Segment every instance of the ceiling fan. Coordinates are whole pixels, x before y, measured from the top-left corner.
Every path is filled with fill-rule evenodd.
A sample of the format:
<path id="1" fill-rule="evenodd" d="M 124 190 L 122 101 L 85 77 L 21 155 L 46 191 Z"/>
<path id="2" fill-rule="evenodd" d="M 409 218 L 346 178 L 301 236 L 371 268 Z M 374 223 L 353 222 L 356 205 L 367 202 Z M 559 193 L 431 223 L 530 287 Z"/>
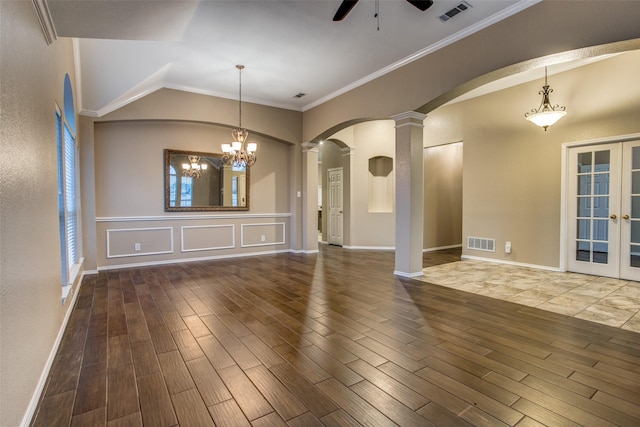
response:
<path id="1" fill-rule="evenodd" d="M 333 22 L 343 20 L 358 2 L 358 0 L 343 0 L 333 18 Z M 433 0 L 406 0 L 411 4 L 423 12 L 433 5 Z"/>

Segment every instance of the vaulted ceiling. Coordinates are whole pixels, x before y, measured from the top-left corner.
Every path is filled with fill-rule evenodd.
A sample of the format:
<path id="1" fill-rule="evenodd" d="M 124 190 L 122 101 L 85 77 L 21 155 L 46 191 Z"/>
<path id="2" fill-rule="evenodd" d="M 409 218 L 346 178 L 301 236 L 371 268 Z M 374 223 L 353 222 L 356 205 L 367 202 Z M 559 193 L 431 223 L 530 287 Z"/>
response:
<path id="1" fill-rule="evenodd" d="M 243 63 L 242 86 L 243 100 L 295 110 L 303 111 L 372 79 L 531 6 L 541 0 L 467 0 L 468 9 L 443 23 L 438 17 L 460 4 L 462 0 L 438 0 L 424 12 L 402 0 L 360 0 L 342 22 L 331 21 L 342 0 L 202 0 L 133 1 L 125 0 L 46 0 L 57 37 L 77 37 L 80 77 L 80 109 L 85 114 L 101 116 L 162 87 L 237 99 L 239 75 L 234 65 Z"/>

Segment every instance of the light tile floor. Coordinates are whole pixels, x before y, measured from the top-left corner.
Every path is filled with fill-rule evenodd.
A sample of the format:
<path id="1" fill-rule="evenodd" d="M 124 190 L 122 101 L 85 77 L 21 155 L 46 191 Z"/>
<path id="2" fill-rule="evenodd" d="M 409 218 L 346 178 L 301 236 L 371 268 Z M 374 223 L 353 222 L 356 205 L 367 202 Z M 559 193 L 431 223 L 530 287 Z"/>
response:
<path id="1" fill-rule="evenodd" d="M 424 276 L 417 279 L 431 283 L 508 301 L 632 331 L 640 332 L 640 282 L 629 281 L 572 273 L 564 273 L 472 260 L 464 260 L 423 269 Z"/>

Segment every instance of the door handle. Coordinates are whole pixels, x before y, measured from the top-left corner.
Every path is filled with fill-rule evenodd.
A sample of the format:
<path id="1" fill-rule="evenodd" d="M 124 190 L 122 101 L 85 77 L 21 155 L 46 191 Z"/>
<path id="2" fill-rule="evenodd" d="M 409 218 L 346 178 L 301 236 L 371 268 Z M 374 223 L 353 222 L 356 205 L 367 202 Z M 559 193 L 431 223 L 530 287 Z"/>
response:
<path id="1" fill-rule="evenodd" d="M 631 217 L 627 214 L 624 214 L 622 218 L 626 220 L 627 220 Z"/>
<path id="2" fill-rule="evenodd" d="M 614 220 L 618 217 L 614 214 L 611 214 L 610 217 L 610 219 Z"/>

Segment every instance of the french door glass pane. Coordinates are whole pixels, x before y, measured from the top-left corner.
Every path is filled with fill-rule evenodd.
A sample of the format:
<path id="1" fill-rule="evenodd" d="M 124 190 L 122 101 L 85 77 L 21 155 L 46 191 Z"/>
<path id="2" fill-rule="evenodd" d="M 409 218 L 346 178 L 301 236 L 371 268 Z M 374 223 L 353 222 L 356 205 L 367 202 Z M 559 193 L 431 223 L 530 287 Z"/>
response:
<path id="1" fill-rule="evenodd" d="M 636 221 L 632 221 L 631 224 L 631 240 L 630 238 L 631 243 L 639 243 L 640 245 L 640 222 Z"/>
<path id="2" fill-rule="evenodd" d="M 591 151 L 586 153 L 579 153 L 578 156 L 578 173 L 590 173 L 592 168 L 592 155 Z"/>
<path id="3" fill-rule="evenodd" d="M 631 196 L 631 217 L 634 218 L 640 218 L 640 196 Z"/>
<path id="4" fill-rule="evenodd" d="M 595 184 L 594 189 L 594 195 L 609 195 L 609 181 L 610 173 L 604 173 L 602 174 L 596 174 L 594 177 Z"/>
<path id="5" fill-rule="evenodd" d="M 610 170 L 610 153 L 609 149 L 604 151 L 599 151 L 595 153 L 595 163 L 594 172 L 606 172 Z"/>
<path id="6" fill-rule="evenodd" d="M 631 267 L 640 268 L 640 246 L 636 245 L 631 245 L 630 248 L 630 265 Z"/>
<path id="7" fill-rule="evenodd" d="M 578 197 L 578 207 L 577 216 L 580 217 L 589 217 L 591 214 L 591 198 L 589 197 Z M 640 200 L 639 198 L 638 202 L 639 204 L 638 209 L 639 215 L 640 213 Z"/>
<path id="8" fill-rule="evenodd" d="M 632 169 L 640 169 L 640 147 L 637 146 L 632 148 Z"/>
<path id="9" fill-rule="evenodd" d="M 590 175 L 582 175 L 578 177 L 578 190 L 577 194 L 580 195 L 591 195 L 591 184 L 592 176 Z"/>
<path id="10" fill-rule="evenodd" d="M 593 240 L 604 241 L 608 241 L 608 219 L 606 220 L 593 220 Z"/>
<path id="11" fill-rule="evenodd" d="M 593 263 L 599 263 L 606 264 L 608 261 L 608 243 L 594 242 L 593 245 Z"/>
<path id="12" fill-rule="evenodd" d="M 631 193 L 634 194 L 640 194 L 640 171 L 635 171 L 631 173 L 632 177 L 632 184 Z"/>
<path id="13" fill-rule="evenodd" d="M 576 260 L 580 261 L 589 262 L 590 260 L 590 244 L 591 243 L 587 242 L 578 241 L 576 247 Z"/>
<path id="14" fill-rule="evenodd" d="M 591 221 L 587 219 L 578 219 L 577 222 L 577 233 L 576 238 L 579 239 L 590 239 L 590 225 Z"/>
<path id="15" fill-rule="evenodd" d="M 609 196 L 600 196 L 598 197 L 594 197 L 594 202 L 593 217 L 600 218 L 607 218 L 609 215 Z"/>

